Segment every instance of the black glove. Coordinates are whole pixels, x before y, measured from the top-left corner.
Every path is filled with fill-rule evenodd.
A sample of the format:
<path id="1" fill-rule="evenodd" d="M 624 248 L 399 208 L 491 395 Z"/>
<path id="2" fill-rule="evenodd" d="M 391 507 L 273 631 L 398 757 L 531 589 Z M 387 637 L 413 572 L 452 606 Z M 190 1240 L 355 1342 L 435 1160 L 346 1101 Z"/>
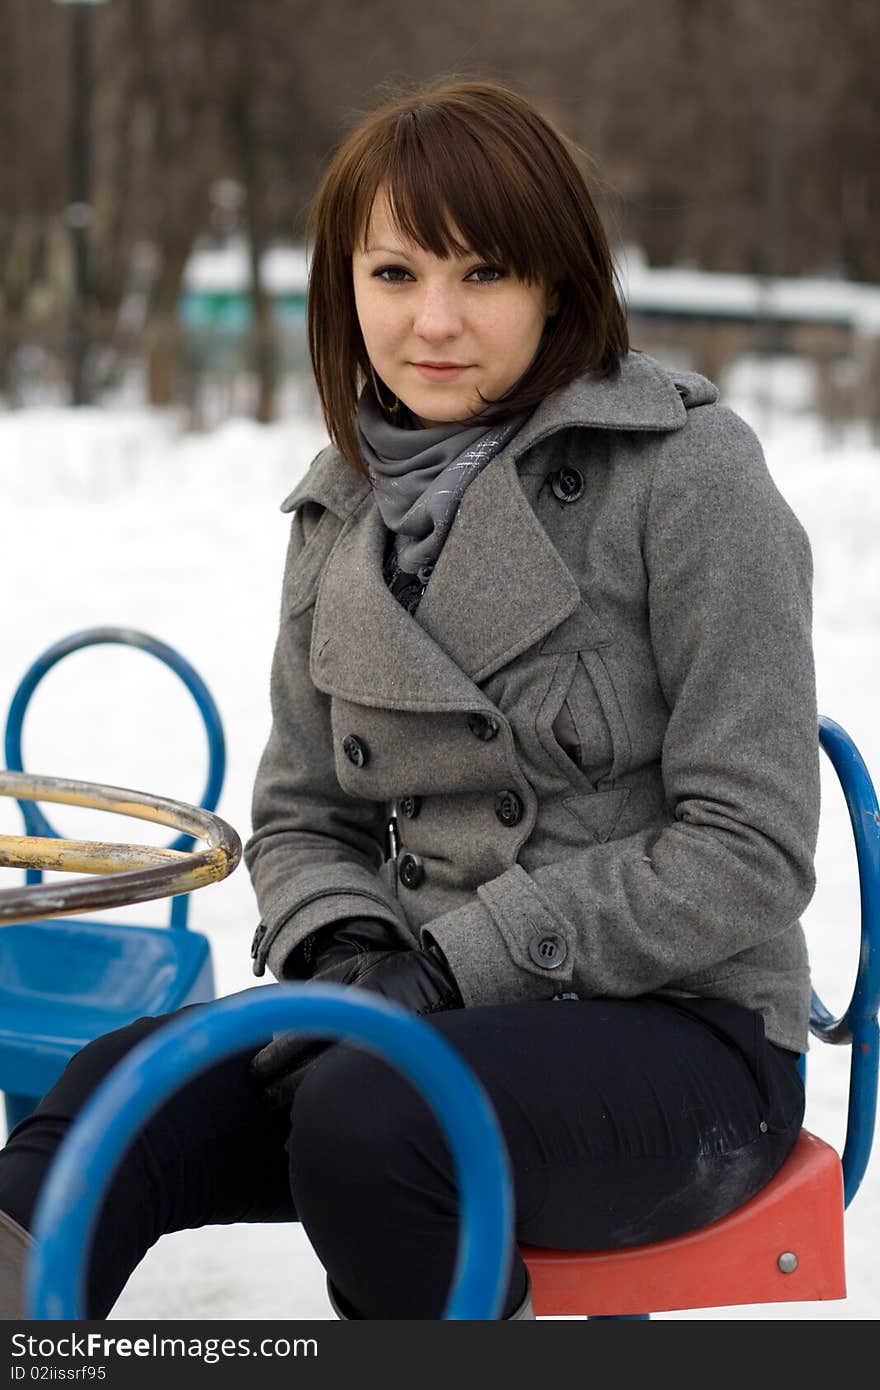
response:
<path id="1" fill-rule="evenodd" d="M 344 960 L 371 951 L 381 951 L 407 948 L 392 926 L 384 920 L 366 917 L 354 917 L 328 925 L 309 935 L 287 957 L 283 970 L 283 980 L 319 979 L 325 968 L 336 965 Z"/>
<path id="2" fill-rule="evenodd" d="M 375 992 L 420 1016 L 463 1006 L 463 1000 L 453 975 L 439 947 L 433 943 L 425 949 L 396 949 L 388 951 L 362 951 L 337 960 L 312 977 L 315 982 L 355 987 Z M 251 1071 L 263 1087 L 266 1098 L 273 1105 L 289 1104 L 308 1067 L 331 1043 L 318 1043 L 296 1034 L 282 1033 L 258 1053 L 251 1062 Z"/>

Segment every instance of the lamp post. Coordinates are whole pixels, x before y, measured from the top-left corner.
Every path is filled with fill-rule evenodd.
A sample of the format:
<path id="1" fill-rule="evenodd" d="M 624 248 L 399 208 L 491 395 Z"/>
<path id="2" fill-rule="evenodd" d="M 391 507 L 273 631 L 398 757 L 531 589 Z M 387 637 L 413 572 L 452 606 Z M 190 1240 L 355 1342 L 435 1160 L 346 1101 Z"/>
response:
<path id="1" fill-rule="evenodd" d="M 70 200 L 65 209 L 64 220 L 71 232 L 74 252 L 74 280 L 70 318 L 70 381 L 71 403 L 76 405 L 88 404 L 90 399 L 86 371 L 88 344 L 86 305 L 88 258 L 87 228 L 91 219 L 89 147 L 90 75 L 90 8 L 107 0 L 54 0 L 58 4 L 71 6 L 71 102 L 72 108 L 70 158 L 71 173 Z"/>

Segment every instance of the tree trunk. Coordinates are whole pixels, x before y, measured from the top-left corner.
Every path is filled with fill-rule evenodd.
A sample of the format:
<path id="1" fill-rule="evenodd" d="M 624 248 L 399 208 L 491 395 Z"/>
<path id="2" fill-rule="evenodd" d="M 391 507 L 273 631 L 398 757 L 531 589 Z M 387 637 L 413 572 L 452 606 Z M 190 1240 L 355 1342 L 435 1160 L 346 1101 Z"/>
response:
<path id="1" fill-rule="evenodd" d="M 158 276 L 149 320 L 145 333 L 149 403 L 154 406 L 165 407 L 177 401 L 180 372 L 180 354 L 182 335 L 178 311 L 178 303 L 183 275 L 198 229 L 198 223 L 194 221 L 185 237 L 180 239 L 172 246 L 163 247 L 165 254 Z"/>
<path id="2" fill-rule="evenodd" d="M 272 301 L 263 280 L 262 261 L 268 245 L 265 176 L 261 139 L 255 112 L 257 96 L 257 66 L 255 62 L 249 15 L 242 13 L 239 34 L 238 63 L 229 102 L 229 130 L 245 194 L 245 218 L 249 248 L 249 288 L 252 312 L 252 326 L 249 347 L 249 361 L 258 387 L 254 416 L 260 423 L 269 423 L 276 418 L 276 391 L 278 376 L 278 339 Z"/>

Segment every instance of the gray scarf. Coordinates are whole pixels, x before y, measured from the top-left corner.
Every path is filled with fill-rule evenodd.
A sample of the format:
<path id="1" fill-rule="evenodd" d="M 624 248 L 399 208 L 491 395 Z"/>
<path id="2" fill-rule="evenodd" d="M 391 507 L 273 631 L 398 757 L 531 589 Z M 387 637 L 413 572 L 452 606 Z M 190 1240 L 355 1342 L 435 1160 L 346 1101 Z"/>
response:
<path id="1" fill-rule="evenodd" d="M 530 414 L 526 411 L 496 426 L 479 420 L 452 422 L 428 428 L 407 428 L 390 423 L 381 411 L 371 386 L 367 384 L 360 395 L 357 418 L 360 447 L 369 475 L 378 508 L 390 534 L 384 568 L 385 580 L 392 592 L 411 613 L 415 611 L 448 534 L 462 496 L 472 480 L 517 432 Z"/>

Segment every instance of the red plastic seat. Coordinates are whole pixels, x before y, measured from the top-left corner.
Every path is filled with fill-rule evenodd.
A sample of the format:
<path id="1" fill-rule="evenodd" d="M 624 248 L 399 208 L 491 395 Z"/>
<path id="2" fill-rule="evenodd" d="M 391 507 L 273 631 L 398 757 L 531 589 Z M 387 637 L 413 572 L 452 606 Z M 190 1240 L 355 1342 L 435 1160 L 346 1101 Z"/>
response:
<path id="1" fill-rule="evenodd" d="M 846 1296 L 843 1223 L 844 1207 L 842 1167 L 836 1150 L 804 1129 L 789 1157 L 772 1181 L 740 1209 L 700 1230 L 663 1242 L 611 1251 L 577 1252 L 522 1245 L 519 1250 L 530 1272 L 536 1316 L 624 1317 L 669 1310 L 757 1303 L 841 1299 Z"/>

